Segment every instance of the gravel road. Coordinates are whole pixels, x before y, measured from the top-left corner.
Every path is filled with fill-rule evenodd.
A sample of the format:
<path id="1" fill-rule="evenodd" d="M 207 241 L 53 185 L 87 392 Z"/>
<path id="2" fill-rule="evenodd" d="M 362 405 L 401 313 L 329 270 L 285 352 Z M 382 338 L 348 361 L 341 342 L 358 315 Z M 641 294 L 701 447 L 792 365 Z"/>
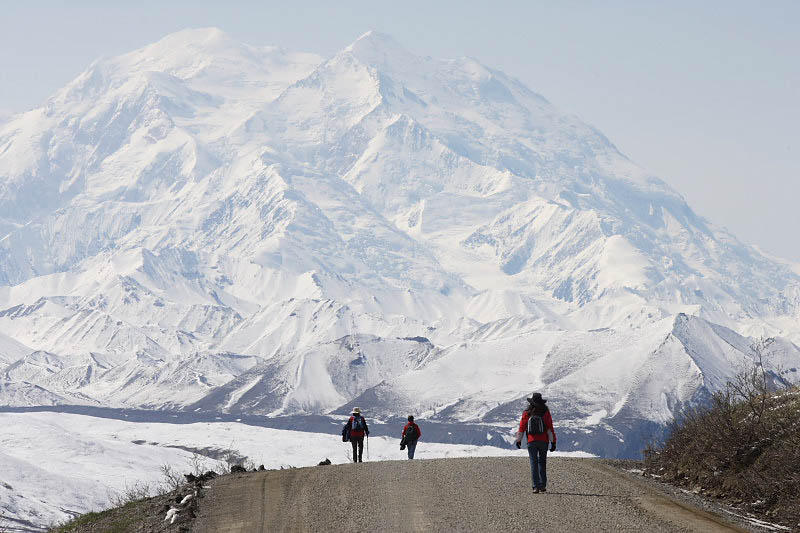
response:
<path id="1" fill-rule="evenodd" d="M 595 459 L 549 458 L 548 463 L 548 493 L 532 494 L 527 456 L 516 458 L 463 458 L 365 463 L 283 470 L 228 476 L 215 480 L 206 492 L 194 530 L 201 533 L 222 532 L 329 531 L 534 531 L 538 532 L 613 531 L 670 532 L 687 531 L 719 532 L 744 531 L 716 516 L 674 500 L 645 481 L 636 479 Z"/>

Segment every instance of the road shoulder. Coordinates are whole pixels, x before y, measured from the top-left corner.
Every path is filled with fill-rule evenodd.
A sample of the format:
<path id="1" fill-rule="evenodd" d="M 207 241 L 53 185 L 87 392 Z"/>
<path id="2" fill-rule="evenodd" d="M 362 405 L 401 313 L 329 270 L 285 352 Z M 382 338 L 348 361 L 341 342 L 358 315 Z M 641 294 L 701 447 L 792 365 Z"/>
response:
<path id="1" fill-rule="evenodd" d="M 606 466 L 615 476 L 621 476 L 630 482 L 643 487 L 649 487 L 664 494 L 668 498 L 684 509 L 695 509 L 703 513 L 713 520 L 736 527 L 740 530 L 756 533 L 764 533 L 785 530 L 785 528 L 764 522 L 752 517 L 744 516 L 742 512 L 721 501 L 717 501 L 681 487 L 662 482 L 652 476 L 645 476 L 641 461 L 631 460 L 603 459 L 598 461 Z"/>

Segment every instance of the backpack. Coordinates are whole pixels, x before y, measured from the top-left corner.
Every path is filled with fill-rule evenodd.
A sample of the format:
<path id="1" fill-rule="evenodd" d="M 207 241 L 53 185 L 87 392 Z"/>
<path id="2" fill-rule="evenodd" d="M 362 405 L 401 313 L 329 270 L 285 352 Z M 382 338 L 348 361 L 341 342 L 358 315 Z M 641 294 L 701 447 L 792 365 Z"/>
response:
<path id="1" fill-rule="evenodd" d="M 350 439 L 350 430 L 347 426 L 346 423 L 342 430 L 342 441 L 347 443 Z"/>
<path id="2" fill-rule="evenodd" d="M 405 435 L 405 443 L 412 443 L 418 439 L 418 434 L 415 425 L 411 424 L 406 430 Z"/>
<path id="3" fill-rule="evenodd" d="M 545 433 L 545 426 L 544 421 L 542 416 L 537 414 L 530 414 L 527 425 L 527 435 L 539 435 Z"/>
<path id="4" fill-rule="evenodd" d="M 352 431 L 364 431 L 365 427 L 365 425 L 363 417 L 359 416 L 354 416 L 354 419 L 352 423 Z"/>

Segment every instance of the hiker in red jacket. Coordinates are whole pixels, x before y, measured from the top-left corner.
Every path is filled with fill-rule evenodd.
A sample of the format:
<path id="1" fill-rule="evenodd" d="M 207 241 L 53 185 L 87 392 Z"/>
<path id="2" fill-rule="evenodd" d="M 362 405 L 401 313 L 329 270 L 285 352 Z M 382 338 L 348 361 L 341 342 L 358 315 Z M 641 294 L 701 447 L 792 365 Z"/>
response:
<path id="1" fill-rule="evenodd" d="M 414 421 L 414 416 L 409 414 L 407 424 L 403 427 L 401 438 L 401 450 L 407 448 L 408 457 L 411 461 L 414 457 L 415 450 L 418 440 L 421 436 L 421 431 L 418 425 Z"/>
<path id="2" fill-rule="evenodd" d="M 364 437 L 369 435 L 369 429 L 365 420 L 361 413 L 360 408 L 355 407 L 345 427 L 345 432 L 349 435 L 349 439 L 352 445 L 353 453 L 353 462 L 362 462 L 362 458 L 364 445 Z"/>
<path id="3" fill-rule="evenodd" d="M 533 489 L 533 493 L 546 492 L 547 479 L 546 470 L 546 460 L 549 442 L 551 452 L 556 450 L 556 436 L 550 412 L 545 400 L 539 392 L 535 392 L 527 400 L 529 404 L 527 409 L 523 412 L 516 438 L 516 446 L 520 449 L 523 432 L 527 434 L 527 448 L 529 454 Z"/>

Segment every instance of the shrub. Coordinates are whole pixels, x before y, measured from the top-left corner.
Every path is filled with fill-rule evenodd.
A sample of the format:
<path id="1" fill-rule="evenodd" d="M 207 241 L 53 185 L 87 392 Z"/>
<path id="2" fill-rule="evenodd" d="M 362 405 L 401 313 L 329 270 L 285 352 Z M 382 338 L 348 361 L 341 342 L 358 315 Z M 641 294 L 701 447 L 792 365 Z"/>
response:
<path id="1" fill-rule="evenodd" d="M 688 409 L 671 424 L 667 438 L 662 444 L 648 447 L 645 451 L 645 469 L 647 473 L 659 476 L 665 481 L 685 486 L 712 496 L 725 499 L 756 515 L 796 526 L 800 520 L 800 436 L 800 388 L 784 388 L 762 364 L 762 354 L 770 341 L 763 341 L 754 348 L 758 357 L 753 367 L 737 375 L 724 390 L 713 395 L 708 405 Z"/>
<path id="2" fill-rule="evenodd" d="M 133 485 L 128 485 L 121 491 L 109 494 L 109 498 L 112 508 L 123 507 L 128 504 L 133 503 L 152 497 L 157 492 L 148 484 L 137 480 Z"/>

